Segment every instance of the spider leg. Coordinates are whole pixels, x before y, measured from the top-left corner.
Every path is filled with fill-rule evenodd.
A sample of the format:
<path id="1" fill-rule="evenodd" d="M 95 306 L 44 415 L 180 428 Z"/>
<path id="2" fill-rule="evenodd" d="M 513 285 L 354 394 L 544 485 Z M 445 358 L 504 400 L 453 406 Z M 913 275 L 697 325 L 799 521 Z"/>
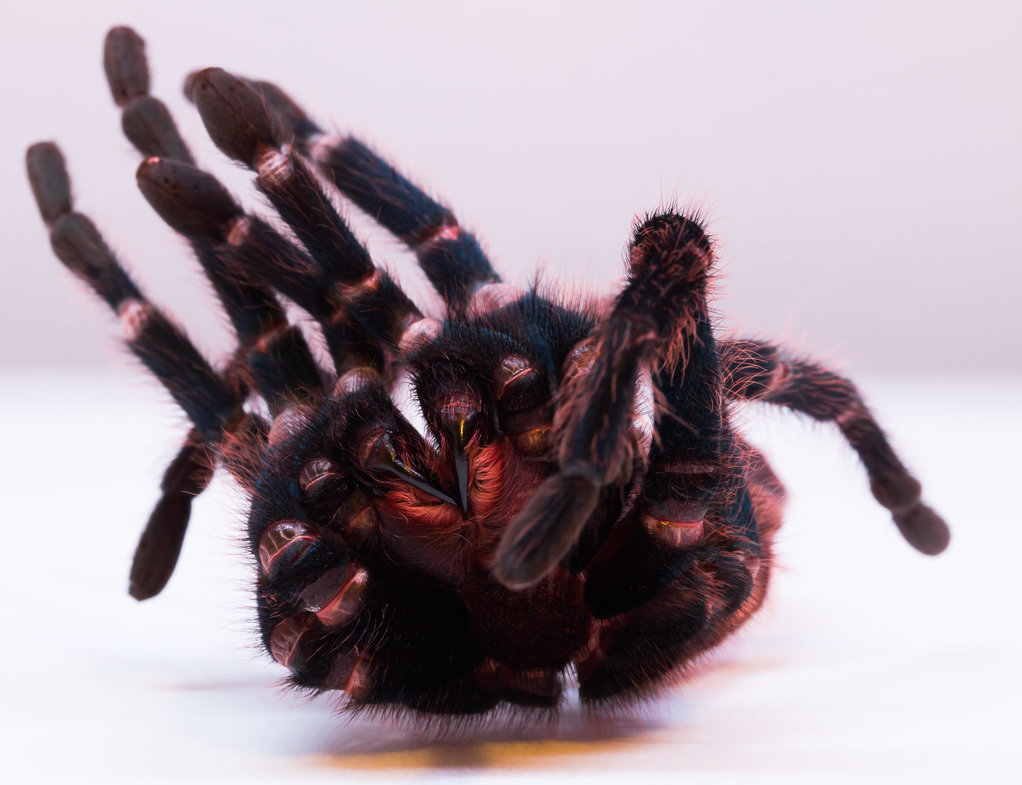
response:
<path id="1" fill-rule="evenodd" d="M 270 289 L 251 280 L 246 272 L 254 255 L 260 260 L 292 258 L 300 253 L 266 225 L 245 214 L 217 179 L 198 169 L 163 102 L 148 94 L 148 69 L 143 40 L 129 27 L 115 27 L 107 34 L 104 50 L 105 68 L 113 97 L 122 110 L 122 125 L 126 136 L 146 158 L 138 172 L 139 189 L 162 218 L 187 239 L 234 327 L 240 342 L 237 361 L 229 368 L 251 379 L 273 412 L 302 389 L 316 389 L 321 385 L 317 366 L 299 329 L 288 324 L 285 313 Z M 230 242 L 232 228 L 247 225 L 246 242 Z"/>
<path id="2" fill-rule="evenodd" d="M 260 390 L 272 407 L 284 391 L 278 369 L 284 369 L 284 377 L 311 388 L 319 384 L 313 360 L 298 329 L 287 324 L 284 312 L 268 287 L 278 288 L 320 320 L 329 351 L 339 373 L 365 365 L 380 366 L 379 350 L 370 338 L 322 305 L 329 299 L 324 291 L 309 292 L 316 270 L 306 255 L 259 218 L 246 214 L 215 177 L 197 168 L 163 103 L 148 94 L 148 74 L 143 41 L 131 28 L 119 27 L 108 32 L 104 57 L 112 94 L 123 110 L 122 123 L 127 137 L 147 158 L 139 169 L 138 182 L 144 196 L 169 225 L 187 238 L 236 329 L 242 346 L 241 369 L 251 366 L 260 382 L 260 369 L 268 375 Z M 259 345 L 279 358 L 270 362 L 251 350 Z"/>
<path id="3" fill-rule="evenodd" d="M 194 160 L 163 102 L 149 94 L 149 76 L 143 41 L 130 27 L 114 27 L 107 35 L 104 48 L 104 64 L 113 97 L 122 111 L 122 127 L 127 137 L 144 156 L 178 162 L 185 167 L 195 167 Z M 187 238 L 243 344 L 252 344 L 260 335 L 278 328 L 286 321 L 283 309 L 270 291 L 245 279 L 238 271 L 230 269 L 224 258 L 223 249 L 217 247 L 203 230 L 208 223 L 198 215 L 188 215 L 171 224 Z M 205 197 L 203 207 L 212 208 L 217 218 L 223 219 L 225 215 L 240 212 L 240 208 L 224 207 L 223 202 L 230 198 L 221 190 Z M 201 190 L 203 185 L 191 180 L 184 184 L 184 190 Z M 142 189 L 144 193 L 154 190 L 148 178 L 142 179 L 150 187 Z"/>
<path id="4" fill-rule="evenodd" d="M 336 320 L 359 327 L 374 340 L 389 362 L 401 361 L 401 341 L 407 329 L 423 319 L 417 307 L 385 272 L 375 267 L 370 256 L 339 215 L 322 188 L 310 162 L 289 142 L 292 134 L 287 123 L 250 83 L 213 67 L 192 76 L 189 89 L 212 139 L 222 151 L 255 171 L 257 188 L 265 195 L 308 252 L 312 265 L 290 278 L 294 283 L 316 289 L 304 297 L 313 313 L 330 311 L 327 321 Z"/>
<path id="5" fill-rule="evenodd" d="M 137 176 L 140 189 L 158 214 L 173 228 L 186 237 L 204 258 L 217 260 L 227 276 L 252 276 L 279 291 L 309 312 L 321 325 L 327 346 L 337 372 L 341 373 L 356 367 L 369 366 L 383 370 L 383 357 L 376 339 L 330 301 L 330 286 L 322 281 L 312 260 L 259 217 L 246 214 L 214 176 L 183 162 L 149 157 L 139 168 Z M 262 331 L 243 335 L 242 368 L 272 372 L 274 368 L 287 370 L 286 378 L 310 390 L 320 385 L 315 366 L 298 329 L 288 325 L 282 314 L 279 323 Z M 282 362 L 292 355 L 295 368 L 275 362 L 268 365 L 251 351 L 261 346 L 269 348 L 285 338 L 296 347 L 281 357 Z M 269 389 L 263 394 L 271 404 L 279 397 L 275 392 L 276 385 L 266 379 Z"/>
<path id="6" fill-rule="evenodd" d="M 216 443 L 224 429 L 241 417 L 240 403 L 230 388 L 211 367 L 183 332 L 146 298 L 115 257 L 90 219 L 73 210 L 69 181 L 62 155 L 56 145 L 46 142 L 30 146 L 27 155 L 28 174 L 40 212 L 50 232 L 51 243 L 56 254 L 68 269 L 84 281 L 120 316 L 130 349 L 165 387 L 193 423 L 204 441 Z"/>
<path id="7" fill-rule="evenodd" d="M 473 294 L 483 285 L 501 281 L 473 234 L 460 227 L 454 213 L 445 205 L 434 200 L 356 137 L 327 135 L 280 87 L 265 81 L 249 82 L 293 129 L 297 144 L 302 145 L 320 169 L 344 195 L 393 234 L 415 253 L 420 265 L 451 311 L 464 312 Z"/>
<path id="8" fill-rule="evenodd" d="M 949 529 L 939 515 L 921 501 L 921 485 L 909 472 L 898 457 L 852 382 L 813 362 L 792 357 L 779 347 L 768 343 L 749 340 L 734 340 L 721 344 L 727 393 L 732 398 L 763 401 L 783 406 L 821 421 L 835 423 L 863 463 L 870 481 L 871 491 L 878 502 L 892 513 L 893 520 L 904 538 L 915 548 L 925 554 L 936 555 L 946 548 L 950 539 Z"/>
<path id="9" fill-rule="evenodd" d="M 400 239 L 415 253 L 419 264 L 432 284 L 453 312 L 465 311 L 473 294 L 483 285 L 500 281 L 474 235 L 460 227 L 451 209 L 434 201 L 357 138 L 346 136 L 317 139 L 311 146 L 311 153 L 319 166 L 346 196 Z"/>
<path id="10" fill-rule="evenodd" d="M 608 323 L 648 313 L 650 338 L 643 336 L 664 359 L 659 368 L 646 360 L 657 399 L 657 428 L 648 456 L 636 456 L 642 463 L 631 507 L 614 523 L 585 569 L 584 602 L 600 623 L 586 653 L 576 663 L 583 701 L 607 700 L 626 693 L 651 691 L 682 663 L 715 644 L 744 621 L 763 598 L 768 574 L 770 536 L 779 522 L 776 498 L 763 493 L 771 476 L 765 462 L 753 460 L 752 450 L 734 435 L 728 426 L 720 359 L 705 295 L 713 249 L 697 224 L 676 216 L 656 216 L 638 229 L 632 254 L 633 278 L 617 302 Z M 628 409 L 604 415 L 603 426 L 577 430 L 583 449 L 599 438 L 614 434 L 613 422 L 631 423 Z M 606 348 L 597 348 L 587 374 L 599 386 L 611 375 L 600 369 L 599 358 L 608 356 Z M 635 341 L 622 341 L 614 351 L 634 351 Z M 621 374 L 621 386 L 634 378 Z M 623 444 L 611 442 L 613 451 L 620 451 Z M 571 412 L 577 423 L 585 420 Z"/>
<path id="11" fill-rule="evenodd" d="M 587 570 L 586 602 L 598 618 L 610 618 L 654 597 L 691 568 L 693 548 L 704 547 L 709 540 L 733 550 L 743 549 L 753 558 L 759 558 L 760 549 L 756 522 L 748 516 L 725 517 L 719 510 L 723 497 L 746 491 L 737 473 L 734 438 L 727 425 L 722 395 L 720 363 L 708 313 L 695 314 L 695 330 L 684 352 L 688 361 L 656 374 L 654 382 L 661 395 L 659 424 L 634 505 L 624 524 L 615 527 Z"/>
<path id="12" fill-rule="evenodd" d="M 724 460 L 732 464 L 693 539 L 674 536 L 673 542 L 651 528 L 648 513 L 642 513 L 642 503 L 617 525 L 586 573 L 586 601 L 596 617 L 603 620 L 586 654 L 576 662 L 583 701 L 606 701 L 632 692 L 651 692 L 681 665 L 716 645 L 742 625 L 761 604 L 769 582 L 772 537 L 780 525 L 781 491 L 768 467 L 751 447 L 735 439 Z"/>
<path id="13" fill-rule="evenodd" d="M 129 579 L 129 595 L 139 600 L 151 598 L 160 592 L 167 584 L 175 568 L 179 557 L 190 516 L 192 500 L 204 491 L 213 475 L 214 465 L 198 432 L 192 429 L 180 450 L 166 470 L 161 483 L 162 495 L 152 511 L 136 548 Z"/>
<path id="14" fill-rule="evenodd" d="M 194 159 L 163 102 L 149 94 L 149 74 L 143 39 L 128 27 L 115 27 L 108 32 L 104 44 L 104 66 L 113 98 L 122 111 L 122 127 L 126 136 L 148 160 L 142 165 L 140 179 L 143 193 L 168 223 L 185 236 L 236 331 L 240 343 L 233 362 L 227 366 L 225 381 L 241 400 L 249 387 L 255 386 L 274 413 L 303 390 L 319 387 L 319 371 L 300 329 L 289 325 L 283 310 L 270 290 L 249 281 L 231 262 L 233 248 L 214 233 L 205 230 L 211 222 L 205 211 L 221 219 L 225 213 L 241 212 L 222 188 L 211 187 L 194 176 L 176 184 L 166 175 L 158 181 L 144 176 L 161 168 L 159 157 L 178 164 L 178 169 L 194 169 Z M 213 464 L 197 431 L 192 431 L 163 477 L 161 496 L 148 521 L 135 552 L 128 591 L 139 600 L 159 594 L 169 579 L 179 557 L 190 515 L 191 499 L 203 491 L 211 478 Z M 201 203 L 191 215 L 173 190 L 197 193 Z"/>
<path id="15" fill-rule="evenodd" d="M 29 179 L 41 214 L 49 230 L 54 252 L 69 270 L 86 282 L 120 317 L 130 350 L 160 381 L 193 423 L 193 430 L 163 478 L 163 496 L 149 520 L 132 569 L 131 594 L 141 600 L 160 592 L 175 565 L 187 521 L 190 506 L 183 497 L 201 492 L 208 479 L 208 458 L 198 446 L 219 444 L 227 434 L 240 444 L 250 440 L 258 426 L 241 408 L 244 392 L 231 378 L 218 375 L 178 326 L 150 303 L 113 254 L 90 219 L 74 210 L 64 158 L 55 144 L 46 142 L 30 146 L 26 158 Z M 235 474 L 246 475 L 250 461 L 240 451 L 226 462 Z"/>
<path id="16" fill-rule="evenodd" d="M 697 222 L 668 212 L 650 217 L 637 228 L 630 250 L 630 278 L 605 321 L 568 358 L 554 420 L 559 471 L 541 484 L 530 502 L 510 524 L 498 548 L 494 570 L 496 578 L 511 588 L 525 588 L 544 578 L 578 541 L 581 531 L 594 512 L 604 487 L 622 487 L 630 480 L 637 458 L 644 459 L 632 426 L 637 381 L 642 374 L 657 371 L 670 380 L 676 374 L 699 392 L 689 416 L 708 420 L 707 424 L 720 429 L 723 409 L 713 377 L 715 361 L 706 307 L 706 285 L 712 257 L 710 242 Z M 700 500 L 692 499 L 693 510 L 675 510 L 649 490 L 650 513 L 658 520 L 688 522 Z M 688 459 L 684 448 L 699 441 L 692 435 L 678 437 L 679 460 Z M 707 439 L 711 454 L 720 449 L 712 437 Z M 696 432 L 705 425 L 700 419 L 691 430 Z M 685 372 L 690 361 L 693 365 L 691 379 Z M 709 398 L 705 412 L 697 408 Z"/>

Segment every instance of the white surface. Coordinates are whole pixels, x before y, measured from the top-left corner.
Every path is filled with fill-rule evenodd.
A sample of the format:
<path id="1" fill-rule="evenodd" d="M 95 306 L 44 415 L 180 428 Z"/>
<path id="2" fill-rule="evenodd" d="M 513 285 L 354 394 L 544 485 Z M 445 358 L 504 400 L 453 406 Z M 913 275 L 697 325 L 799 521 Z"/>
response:
<path id="1" fill-rule="evenodd" d="M 214 149 L 180 90 L 185 73 L 211 64 L 280 82 L 324 122 L 363 136 L 452 206 L 464 224 L 479 233 L 500 272 L 513 282 L 531 279 L 539 263 L 557 278 L 612 292 L 634 216 L 674 200 L 702 205 L 721 246 L 725 312 L 737 330 L 782 338 L 875 371 L 1022 372 L 1022 321 L 1017 318 L 1017 293 L 1022 290 L 1018 217 L 1022 211 L 1022 4 L 1004 0 L 770 0 L 623 2 L 604 0 L 316 2 L 173 0 L 8 1 L 0 4 L 0 76 L 6 121 L 0 127 L 0 203 L 4 216 L 4 307 L 0 309 L 0 334 L 18 333 L 20 340 L 0 343 L 0 364 L 97 367 L 107 350 L 105 307 L 87 307 L 52 257 L 25 178 L 21 155 L 30 143 L 54 138 L 66 152 L 77 196 L 156 301 L 166 304 L 216 356 L 231 345 L 195 264 L 135 189 L 138 156 L 123 138 L 101 67 L 102 37 L 112 24 L 133 24 L 148 43 L 155 93 L 167 101 L 200 159 L 254 205 L 250 178 Z M 359 224 L 372 249 L 419 296 L 422 277 L 383 231 Z"/>
<path id="2" fill-rule="evenodd" d="M 628 720 L 592 723 L 570 707 L 552 728 L 493 729 L 439 742 L 412 730 L 372 721 L 349 723 L 331 714 L 331 701 L 299 702 L 278 689 L 281 672 L 257 647 L 242 537 L 243 504 L 223 482 L 199 499 L 178 571 L 162 596 L 140 605 L 126 595 L 127 569 L 136 538 L 153 502 L 160 474 L 184 427 L 163 394 L 134 370 L 117 376 L 0 375 L 0 456 L 5 546 L 0 552 L 0 590 L 5 598 L 0 653 L 0 745 L 8 782 L 161 782 L 242 780 L 255 782 L 500 781 L 527 774 L 536 781 L 618 781 L 622 772 L 643 782 L 1016 782 L 1022 763 L 1019 747 L 1020 659 L 1018 557 L 1022 544 L 1018 489 L 1022 435 L 1022 380 L 867 380 L 861 385 L 906 460 L 924 482 L 927 497 L 953 526 L 952 548 L 937 560 L 919 556 L 901 541 L 885 512 L 872 502 L 856 460 L 830 430 L 757 408 L 742 416 L 788 485 L 791 500 L 772 594 L 760 616 L 700 674 Z"/>

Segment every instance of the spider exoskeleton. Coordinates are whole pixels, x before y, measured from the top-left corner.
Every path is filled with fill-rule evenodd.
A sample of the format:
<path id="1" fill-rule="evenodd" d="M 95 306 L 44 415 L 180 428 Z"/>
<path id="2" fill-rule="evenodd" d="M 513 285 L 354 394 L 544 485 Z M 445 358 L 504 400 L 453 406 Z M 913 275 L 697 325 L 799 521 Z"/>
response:
<path id="1" fill-rule="evenodd" d="M 582 701 L 596 706 L 650 695 L 745 622 L 763 601 L 785 492 L 766 461 L 731 425 L 728 409 L 735 400 L 764 400 L 836 425 L 863 462 L 874 494 L 909 542 L 923 553 L 940 553 L 950 539 L 945 523 L 920 501 L 920 484 L 906 471 L 851 382 L 774 344 L 717 337 L 706 300 L 714 266 L 714 245 L 696 216 L 665 210 L 638 221 L 630 244 L 625 286 L 613 300 L 563 300 L 552 291 L 522 291 L 503 283 L 473 237 L 454 216 L 354 137 L 329 135 L 278 87 L 213 68 L 192 75 L 185 86 L 218 148 L 255 172 L 255 182 L 287 230 L 246 212 L 213 176 L 198 168 L 164 105 L 150 94 L 143 40 L 123 26 L 106 39 L 105 67 L 126 135 L 145 157 L 136 177 L 145 197 L 168 224 L 188 240 L 237 332 L 237 349 L 217 370 L 134 283 L 86 216 L 74 211 L 62 155 L 53 143 L 37 143 L 28 152 L 29 177 L 57 256 L 120 315 L 131 352 L 162 382 L 193 424 L 179 453 L 165 473 L 160 499 L 140 540 L 131 572 L 130 593 L 141 600 L 161 592 L 176 564 L 194 496 L 202 492 L 217 465 L 231 473 L 251 497 L 248 529 L 262 642 L 300 688 L 344 691 L 348 708 L 404 707 L 432 714 L 480 714 L 501 706 L 555 708 L 572 676 Z M 446 307 L 442 317 L 426 317 L 388 274 L 378 267 L 335 209 L 334 199 L 348 199 L 410 248 Z M 305 309 L 320 327 L 331 367 L 316 362 L 302 330 L 289 322 L 279 295 Z M 403 375 L 410 379 L 425 425 L 415 428 L 391 398 Z"/>

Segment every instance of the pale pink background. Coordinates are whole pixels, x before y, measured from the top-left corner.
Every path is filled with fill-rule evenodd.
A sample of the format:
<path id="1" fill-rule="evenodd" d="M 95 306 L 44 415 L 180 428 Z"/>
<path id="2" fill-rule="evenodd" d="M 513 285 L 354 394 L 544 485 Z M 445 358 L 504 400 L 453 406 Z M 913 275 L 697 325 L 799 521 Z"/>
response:
<path id="1" fill-rule="evenodd" d="M 0 553 L 0 755 L 12 781 L 47 782 L 515 782 L 655 783 L 1008 782 L 1022 770 L 1018 563 L 1022 534 L 1017 494 L 1022 418 L 1022 321 L 1018 316 L 1022 194 L 1022 14 L 1017 3 L 713 3 L 539 3 L 229 3 L 7 3 L 0 6 L 2 275 L 0 302 L 0 483 L 5 537 Z M 675 198 L 703 205 L 721 242 L 720 309 L 733 329 L 783 338 L 845 365 L 955 534 L 948 552 L 934 560 L 913 553 L 869 495 L 865 475 L 837 430 L 750 406 L 735 421 L 767 454 L 791 493 L 770 599 L 760 615 L 690 680 L 623 724 L 588 724 L 570 702 L 558 725 L 424 742 L 415 730 L 369 720 L 348 725 L 332 714 L 333 698 L 301 702 L 276 689 L 284 676 L 257 644 L 243 494 L 222 478 L 198 500 L 178 571 L 161 597 L 139 605 L 125 594 L 130 553 L 187 423 L 168 397 L 116 348 L 117 324 L 53 258 L 23 176 L 23 149 L 38 139 L 58 139 L 68 154 L 81 208 L 93 215 L 154 298 L 179 315 L 211 357 L 223 355 L 230 338 L 182 244 L 149 210 L 134 188 L 137 156 L 124 139 L 99 66 L 102 35 L 114 23 L 132 23 L 148 39 L 156 93 L 167 100 L 206 165 L 243 190 L 249 178 L 211 148 L 179 89 L 188 70 L 213 64 L 279 80 L 324 119 L 361 134 L 450 201 L 466 224 L 480 231 L 507 278 L 527 281 L 538 260 L 552 276 L 612 292 L 633 215 Z M 373 249 L 427 305 L 421 276 L 383 232 L 360 223 Z"/>
<path id="2" fill-rule="evenodd" d="M 462 221 L 483 236 L 498 267 L 510 280 L 527 280 L 540 261 L 550 276 L 610 292 L 619 274 L 632 216 L 674 199 L 702 206 L 721 242 L 720 310 L 732 330 L 785 339 L 857 372 L 990 372 L 1022 370 L 1022 321 L 1018 316 L 1022 199 L 1022 12 L 1011 2 L 659 3 L 489 3 L 220 3 L 180 1 L 171 3 L 19 3 L 2 11 L 0 56 L 5 112 L 0 134 L 4 254 L 0 362 L 5 367 L 35 365 L 94 367 L 121 363 L 111 317 L 76 286 L 53 258 L 24 180 L 22 154 L 31 141 L 55 138 L 67 152 L 81 208 L 93 216 L 154 298 L 179 316 L 210 355 L 222 356 L 230 339 L 180 241 L 148 209 L 133 186 L 137 155 L 122 138 L 100 65 L 102 35 L 113 23 L 131 23 L 148 40 L 156 94 L 166 99 L 206 164 L 242 190 L 248 180 L 207 143 L 179 88 L 187 71 L 214 64 L 279 81 L 328 122 L 363 135 L 454 206 Z M 373 249 L 427 306 L 422 279 L 402 251 L 379 230 L 361 226 Z"/>

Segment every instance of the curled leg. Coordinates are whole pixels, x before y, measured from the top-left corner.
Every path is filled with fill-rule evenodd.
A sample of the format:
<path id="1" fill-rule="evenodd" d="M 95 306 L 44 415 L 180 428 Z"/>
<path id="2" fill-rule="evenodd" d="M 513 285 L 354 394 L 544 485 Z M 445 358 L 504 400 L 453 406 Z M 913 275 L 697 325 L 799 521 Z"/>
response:
<path id="1" fill-rule="evenodd" d="M 453 589 L 462 579 L 470 546 L 456 500 L 445 490 L 451 478 L 442 473 L 427 442 L 401 417 L 376 374 L 364 368 L 341 377 L 330 396 L 316 408 L 300 404 L 278 416 L 270 429 L 269 447 L 254 494 L 249 523 L 250 543 L 260 571 L 259 600 L 264 641 L 272 656 L 291 670 L 294 683 L 313 689 L 344 689 L 359 707 L 397 702 L 431 712 L 460 713 L 488 710 L 496 700 L 472 674 L 483 661 L 470 633 L 468 611 Z"/>
<path id="2" fill-rule="evenodd" d="M 650 693 L 672 677 L 683 665 L 721 642 L 751 617 L 762 601 L 769 581 L 772 537 L 780 522 L 778 497 L 758 482 L 767 475 L 751 461 L 727 481 L 705 518 L 705 532 L 699 542 L 672 549 L 648 529 L 638 510 L 619 524 L 587 574 L 586 598 L 596 617 L 604 619 L 588 650 L 577 662 L 582 700 L 605 701 L 635 693 Z M 749 532 L 756 532 L 755 545 L 749 541 Z"/>

